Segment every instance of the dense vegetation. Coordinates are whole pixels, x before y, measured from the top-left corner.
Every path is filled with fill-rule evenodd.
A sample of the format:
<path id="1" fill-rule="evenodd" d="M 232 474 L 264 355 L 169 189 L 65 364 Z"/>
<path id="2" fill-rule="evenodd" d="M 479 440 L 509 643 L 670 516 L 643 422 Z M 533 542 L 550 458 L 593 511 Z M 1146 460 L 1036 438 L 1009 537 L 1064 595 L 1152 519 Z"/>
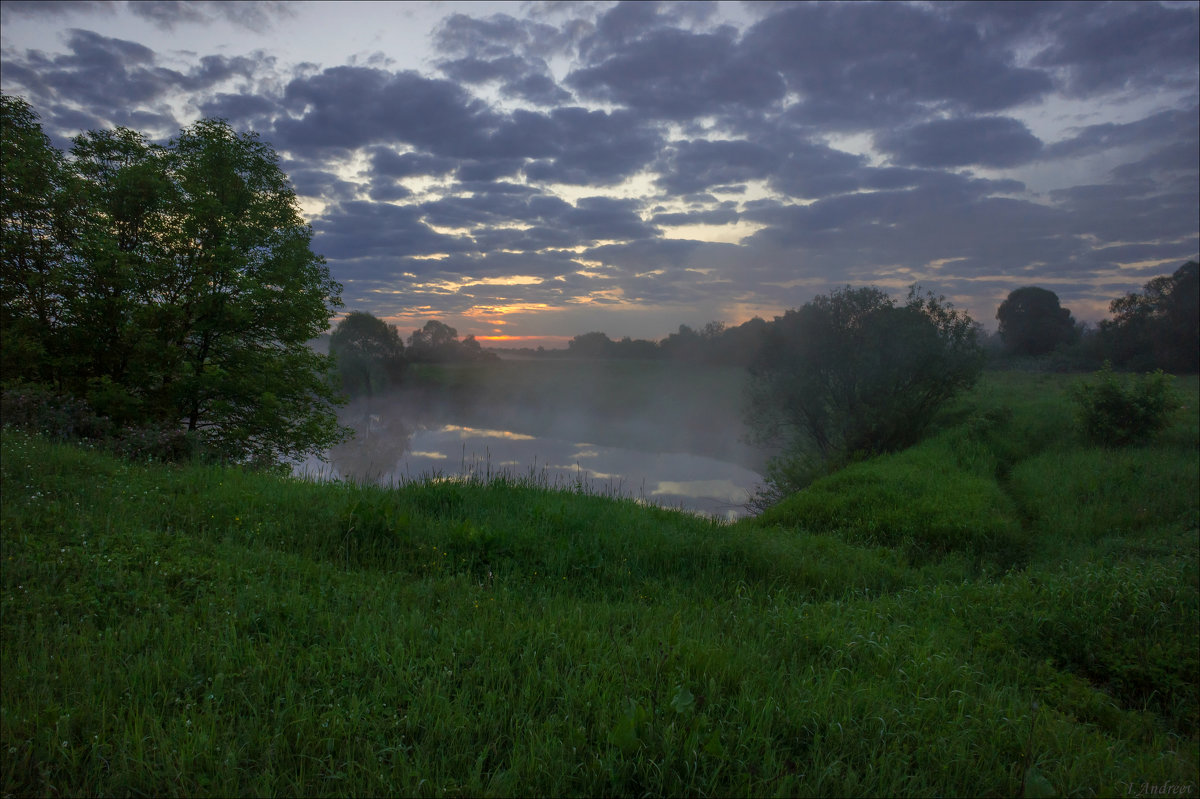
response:
<path id="1" fill-rule="evenodd" d="M 0 378 L 36 384 L 84 403 L 116 427 L 159 428 L 165 437 L 186 435 L 190 444 L 220 458 L 265 463 L 324 449 L 339 438 L 329 359 L 314 352 L 306 343 L 327 329 L 341 292 L 322 259 L 309 249 L 313 231 L 301 220 L 297 198 L 271 147 L 252 134 L 237 133 L 220 120 L 200 120 L 160 147 L 128 128 L 92 131 L 76 137 L 68 156 L 51 146 L 32 109 L 21 99 L 2 95 L 0 105 L 3 163 L 0 188 Z"/>
<path id="2" fill-rule="evenodd" d="M 402 387 L 464 414 L 486 402 L 550 427 L 535 368 L 495 364 L 474 338 L 432 319 L 403 342 L 396 328 L 363 312 L 346 315 L 330 337 L 331 360 L 305 345 L 326 327 L 340 300 L 270 146 L 206 119 L 161 147 L 124 128 L 80 135 L 67 157 L 52 148 L 26 104 L 3 97 L 2 496 L 0 791 L 5 795 L 688 794 L 999 795 L 1184 793 L 1196 790 L 1200 603 L 1197 380 L 1176 391 L 1165 374 L 1124 381 L 1107 369 L 1087 386 L 1047 374 L 993 373 L 975 387 L 982 362 L 974 323 L 936 297 L 915 292 L 900 306 L 876 288 L 843 288 L 773 320 L 681 329 L 657 344 L 584 333 L 564 353 L 588 364 L 537 364 L 574 372 L 566 407 L 594 414 L 609 438 L 647 441 L 659 426 L 728 453 L 702 401 L 728 405 L 750 371 L 760 431 L 794 464 L 814 454 L 823 467 L 782 475 L 763 515 L 730 526 L 591 492 L 584 482 L 549 487 L 535 475 L 493 481 L 427 480 L 394 491 L 345 483 L 318 485 L 197 458 L 264 466 L 338 441 L 336 382 L 361 402 L 369 431 L 375 395 Z M 1085 336 L 1049 290 L 1018 288 L 998 312 L 1008 356 L 1196 371 L 1197 264 L 1191 263 L 1112 303 L 1113 319 Z M 462 391 L 485 370 L 507 373 L 486 392 Z M 698 361 L 730 378 L 698 377 Z"/>
<path id="3" fill-rule="evenodd" d="M 1144 795 L 1197 789 L 1200 578 L 1197 380 L 1177 381 L 1183 405 L 1153 443 L 1116 450 L 1091 445 L 1074 424 L 1068 377 L 992 372 L 936 420 L 930 437 L 913 448 L 850 465 L 753 519 L 730 525 L 529 481 L 416 483 L 396 491 L 346 484 L 312 484 L 231 467 L 138 465 L 5 428 L 2 439 L 0 791 L 5 795 L 382 795 Z"/>
<path id="4" fill-rule="evenodd" d="M 805 487 L 817 475 L 839 467 L 851 460 L 902 449 L 919 441 L 939 410 L 959 392 L 974 385 L 984 362 L 973 320 L 941 298 L 912 289 L 902 305 L 878 288 L 847 288 L 814 298 L 797 310 L 776 318 L 752 366 L 747 421 L 755 436 L 781 453 L 768 467 L 768 502 Z"/>

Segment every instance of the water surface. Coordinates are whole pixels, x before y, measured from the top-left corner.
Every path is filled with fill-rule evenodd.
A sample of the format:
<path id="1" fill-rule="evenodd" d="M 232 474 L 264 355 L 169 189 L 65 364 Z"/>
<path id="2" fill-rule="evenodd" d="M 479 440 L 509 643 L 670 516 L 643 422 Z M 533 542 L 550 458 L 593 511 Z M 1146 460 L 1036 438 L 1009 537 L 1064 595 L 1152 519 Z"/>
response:
<path id="1" fill-rule="evenodd" d="M 748 514 L 744 506 L 762 478 L 746 467 L 705 456 L 682 453 L 652 453 L 625 448 L 456 424 L 435 424 L 410 430 L 373 415 L 354 440 L 332 451 L 327 464 L 314 457 L 296 466 L 296 473 L 326 479 L 349 478 L 396 486 L 412 480 L 447 477 L 472 477 L 485 479 L 502 474 L 519 478 L 530 478 L 552 487 L 572 488 L 581 485 L 589 492 L 627 497 L 665 507 L 682 509 L 732 521 Z"/>

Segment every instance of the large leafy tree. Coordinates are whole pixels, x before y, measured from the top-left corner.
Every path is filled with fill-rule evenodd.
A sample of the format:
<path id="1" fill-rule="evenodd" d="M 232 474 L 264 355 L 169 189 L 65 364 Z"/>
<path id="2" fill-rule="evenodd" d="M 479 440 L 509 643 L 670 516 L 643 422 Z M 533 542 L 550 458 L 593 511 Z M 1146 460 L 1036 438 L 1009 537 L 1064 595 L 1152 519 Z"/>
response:
<path id="1" fill-rule="evenodd" d="M 855 457 L 900 449 L 916 442 L 945 402 L 977 379 L 983 361 L 976 326 L 966 313 L 954 309 L 942 298 L 912 290 L 902 305 L 878 289 L 845 287 L 776 318 L 751 369 L 749 425 L 761 441 L 775 446 L 782 454 L 769 476 L 782 492 L 799 487 L 814 470 Z"/>
<path id="2" fill-rule="evenodd" d="M 1036 286 L 1015 289 L 999 306 L 996 316 L 999 323 L 999 333 L 1006 349 L 1012 353 L 1022 355 L 1041 355 L 1052 351 L 1060 345 L 1074 341 L 1078 334 L 1077 327 L 1070 311 L 1061 306 L 1059 297 L 1052 291 Z"/>
<path id="3" fill-rule="evenodd" d="M 223 120 L 201 120 L 160 148 L 129 130 L 95 131 L 76 138 L 69 161 L 56 154 L 23 101 L 5 97 L 4 259 L 3 322 L 5 341 L 14 340 L 33 363 L 10 375 L 6 353 L 6 376 L 50 378 L 120 422 L 135 419 L 181 426 L 202 436 L 214 452 L 230 458 L 268 462 L 324 449 L 341 437 L 333 407 L 339 400 L 327 357 L 314 353 L 305 343 L 323 332 L 339 303 L 340 286 L 332 280 L 323 259 L 311 251 L 312 231 L 300 217 L 296 198 L 272 148 L 252 134 L 234 132 Z"/>
<path id="4" fill-rule="evenodd" d="M 203 430 L 224 449 L 261 458 L 298 455 L 331 442 L 339 434 L 331 405 L 336 396 L 325 357 L 314 352 L 305 343 L 323 332 L 339 303 L 340 286 L 332 280 L 323 258 L 311 251 L 312 229 L 301 219 L 296 198 L 272 148 L 253 134 L 238 134 L 220 120 L 201 120 L 171 141 L 167 160 L 175 190 L 170 212 L 175 224 L 169 248 L 173 261 L 161 294 L 167 302 L 160 317 L 160 334 L 172 352 L 171 393 L 190 430 Z"/>
<path id="5" fill-rule="evenodd" d="M 1116 364 L 1135 369 L 1161 368 L 1168 371 L 1194 373 L 1200 365 L 1200 264 L 1191 260 L 1178 268 L 1173 274 L 1156 277 L 1145 284 L 1141 293 L 1133 292 L 1112 301 L 1109 307 L 1114 319 L 1101 322 L 1101 337 L 1106 354 Z"/>

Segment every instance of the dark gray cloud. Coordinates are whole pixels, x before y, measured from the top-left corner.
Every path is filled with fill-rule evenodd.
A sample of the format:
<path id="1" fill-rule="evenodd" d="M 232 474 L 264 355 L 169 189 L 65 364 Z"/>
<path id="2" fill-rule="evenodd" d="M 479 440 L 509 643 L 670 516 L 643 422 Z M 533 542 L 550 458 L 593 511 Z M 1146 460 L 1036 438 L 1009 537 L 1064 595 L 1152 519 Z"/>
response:
<path id="1" fill-rule="evenodd" d="M 336 173 L 322 169 L 308 167 L 302 162 L 282 162 L 281 166 L 287 173 L 298 196 L 318 197 L 330 200 L 353 200 L 358 192 L 358 185 L 340 178 Z"/>
<path id="2" fill-rule="evenodd" d="M 162 139 L 179 129 L 174 114 L 198 111 L 256 131 L 276 148 L 299 195 L 319 200 L 315 242 L 357 306 L 386 315 L 419 306 L 459 314 L 481 304 L 531 303 L 716 309 L 730 303 L 781 308 L 847 282 L 925 283 L 993 305 L 1014 287 L 1051 279 L 1084 287 L 1062 293 L 1094 307 L 1104 292 L 1122 293 L 1148 279 L 1130 264 L 1195 258 L 1200 229 L 1200 104 L 1197 5 L 1144 3 L 749 4 L 745 9 L 757 22 L 738 28 L 718 5 L 683 3 L 545 4 L 477 18 L 458 8 L 433 32 L 432 73 L 396 68 L 387 52 L 325 64 L 277 65 L 269 53 L 180 55 L 172 41 L 102 36 L 83 23 L 133 13 L 178 36 L 189 27 L 231 23 L 257 31 L 307 7 L 224 3 L 122 5 L 3 3 L 5 23 L 51 16 L 63 31 L 63 47 L 37 53 L 4 38 L 3 89 L 31 100 L 56 143 L 83 129 L 125 124 Z M 754 232 L 736 244 L 663 238 L 691 225 L 749 225 Z M 1055 106 L 1064 97 L 1088 99 L 1086 110 Z M 537 277 L 536 284 L 501 285 L 513 273 Z"/>
<path id="3" fill-rule="evenodd" d="M 649 125 L 637 114 L 627 111 L 591 111 L 577 107 L 566 107 L 553 110 L 547 115 L 532 119 L 530 115 L 523 115 L 527 124 L 514 124 L 512 131 L 515 135 L 525 134 L 541 145 L 547 157 L 537 158 L 526 167 L 525 174 L 529 179 L 542 182 L 584 185 L 604 185 L 618 181 L 641 170 L 656 157 L 664 141 L 662 133 Z"/>
<path id="4" fill-rule="evenodd" d="M 699 139 L 673 142 L 664 151 L 657 166 L 659 173 L 658 186 L 668 193 L 685 193 L 700 192 L 715 186 L 767 178 L 777 170 L 783 159 L 780 154 L 766 147 L 744 140 L 714 140 Z"/>
<path id="5" fill-rule="evenodd" d="M 1182 6 L 1125 2 L 1061 4 L 1053 41 L 1031 61 L 1036 66 L 1060 69 L 1063 73 L 1062 88 L 1073 96 L 1089 96 L 1104 91 L 1142 89 L 1156 91 L 1167 88 L 1192 90 L 1200 78 L 1196 71 L 1197 43 L 1200 38 L 1200 7 L 1190 3 Z"/>
<path id="6" fill-rule="evenodd" d="M 5 0 L 0 6 L 0 14 L 6 19 L 11 15 L 15 17 L 38 18 L 66 18 L 84 14 L 98 13 L 110 16 L 116 12 L 117 4 L 100 0 L 61 0 L 57 2 L 47 2 L 43 0 Z"/>
<path id="7" fill-rule="evenodd" d="M 430 175 L 442 175 L 454 170 L 458 163 L 455 159 L 434 156 L 427 153 L 410 152 L 399 154 L 390 148 L 381 146 L 373 149 L 370 156 L 371 169 L 374 173 L 397 178 Z"/>
<path id="8" fill-rule="evenodd" d="M 429 149 L 434 154 L 459 157 L 474 157 L 486 150 L 486 132 L 500 124 L 499 116 L 459 85 L 450 81 L 426 78 L 413 71 L 394 73 L 374 68 L 345 66 L 327 69 L 313 75 L 295 78 L 286 86 L 282 100 L 289 114 L 276 119 L 275 136 L 279 145 L 300 150 L 347 150 L 390 141 L 401 141 Z"/>
<path id="9" fill-rule="evenodd" d="M 180 126 L 163 103 L 171 97 L 204 92 L 232 78 L 248 78 L 272 62 L 268 56 L 204 56 L 190 69 L 184 72 L 160 66 L 156 51 L 137 42 L 104 36 L 83 29 L 69 29 L 65 37 L 67 52 L 55 56 L 36 51 L 5 55 L 3 75 L 6 86 L 41 99 L 51 109 L 50 118 L 56 118 L 58 107 L 83 108 L 92 118 L 116 125 L 152 127 L 151 134 L 172 133 Z"/>
<path id="10" fill-rule="evenodd" d="M 659 213 L 651 216 L 651 223 L 655 225 L 679 226 L 690 225 L 726 225 L 736 223 L 739 218 L 738 212 L 732 207 L 724 207 L 710 210 L 670 213 Z"/>
<path id="11" fill-rule="evenodd" d="M 434 32 L 434 42 L 439 52 L 481 59 L 502 59 L 517 53 L 524 55 L 544 56 L 560 51 L 569 45 L 573 31 L 528 19 L 519 19 L 506 14 L 497 14 L 477 19 L 458 12 L 447 17 Z"/>
<path id="12" fill-rule="evenodd" d="M 450 79 L 472 84 L 498 83 L 502 95 L 545 106 L 565 103 L 571 101 L 571 94 L 555 82 L 544 56 L 560 51 L 570 42 L 570 34 L 552 26 L 499 14 L 479 20 L 462 14 L 454 14 L 447 18 L 435 32 L 434 38 L 440 52 L 458 56 L 438 62 L 439 69 Z"/>
<path id="13" fill-rule="evenodd" d="M 507 115 L 496 111 L 452 81 L 424 77 L 414 72 L 393 73 L 364 67 L 337 67 L 291 81 L 284 92 L 284 105 L 290 112 L 275 119 L 274 138 L 279 146 L 316 155 L 323 151 L 345 151 L 394 141 L 407 144 L 432 157 L 468 159 L 469 180 L 509 176 L 529 158 L 523 172 L 530 180 L 588 185 L 615 182 L 637 171 L 655 157 L 662 136 L 631 112 L 592 111 L 575 107 L 554 108 L 549 114 L 519 110 Z"/>
<path id="14" fill-rule="evenodd" d="M 977 27 L 937 8 L 890 3 L 882 4 L 851 3 L 834 5 L 802 4 L 787 7 L 757 23 L 742 39 L 741 50 L 759 55 L 786 77 L 790 89 L 801 96 L 792 113 L 805 123 L 850 130 L 873 129 L 920 118 L 939 110 L 965 114 L 992 113 L 1038 100 L 1054 88 L 1050 77 L 1042 71 L 1017 65 L 1008 54 L 987 45 Z"/>
<path id="15" fill-rule="evenodd" d="M 565 103 L 571 100 L 571 94 L 555 83 L 547 64 L 539 59 L 530 60 L 511 55 L 493 59 L 482 59 L 475 57 L 467 57 L 439 63 L 439 68 L 450 79 L 471 84 L 499 83 L 501 95 L 522 99 L 540 105 L 551 105 Z"/>
<path id="16" fill-rule="evenodd" d="M 1102 123 L 1090 125 L 1077 130 L 1074 136 L 1055 143 L 1045 149 L 1045 158 L 1058 158 L 1088 155 L 1119 147 L 1142 146 L 1146 144 L 1185 137 L 1195 140 L 1200 122 L 1200 108 L 1194 105 L 1188 108 L 1165 110 L 1129 123 Z"/>
<path id="17" fill-rule="evenodd" d="M 314 247 L 332 260 L 372 257 L 400 257 L 455 253 L 473 250 L 475 245 L 470 239 L 459 236 L 448 236 L 433 231 L 422 221 L 420 208 L 412 206 L 398 206 L 393 204 L 353 200 L 335 205 L 314 222 Z"/>
<path id="18" fill-rule="evenodd" d="M 736 32 L 730 28 L 722 28 L 713 33 L 699 34 L 672 28 L 655 29 L 628 41 L 629 32 L 622 28 L 620 33 L 622 44 L 605 48 L 611 54 L 598 63 L 574 70 L 566 77 L 566 83 L 584 97 L 624 105 L 648 117 L 683 120 L 705 115 L 766 108 L 782 99 L 787 87 L 776 70 L 750 50 L 738 48 Z"/>
<path id="19" fill-rule="evenodd" d="M 1009 117 L 989 116 L 968 118 L 939 119 L 881 133 L 875 136 L 876 147 L 889 154 L 897 165 L 931 168 L 946 168 L 976 166 L 999 168 L 1017 166 L 1035 159 L 1041 153 L 1042 143 L 1022 122 Z"/>
<path id="20" fill-rule="evenodd" d="M 221 118 L 240 128 L 262 131 L 270 128 L 274 117 L 278 110 L 278 103 L 272 98 L 254 94 L 217 92 L 210 97 L 199 102 L 198 107 L 202 115 L 207 118 Z"/>

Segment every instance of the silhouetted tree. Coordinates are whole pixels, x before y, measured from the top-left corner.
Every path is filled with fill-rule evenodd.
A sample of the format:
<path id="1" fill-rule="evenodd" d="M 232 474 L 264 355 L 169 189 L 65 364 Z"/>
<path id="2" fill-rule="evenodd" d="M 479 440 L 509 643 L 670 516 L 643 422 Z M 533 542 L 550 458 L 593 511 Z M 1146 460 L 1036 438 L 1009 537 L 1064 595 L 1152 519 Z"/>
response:
<path id="1" fill-rule="evenodd" d="M 330 353 L 334 356 L 343 389 L 352 397 L 363 395 L 371 396 L 399 384 L 405 367 L 404 349 L 397 328 L 366 312 L 352 312 L 339 322 L 330 339 Z"/>
<path id="2" fill-rule="evenodd" d="M 568 343 L 568 351 L 572 356 L 588 358 L 604 358 L 611 357 L 614 345 L 610 338 L 603 332 L 588 332 L 590 333 L 576 335 Z"/>
<path id="3" fill-rule="evenodd" d="M 669 335 L 659 343 L 659 347 L 665 356 L 674 360 L 697 361 L 702 359 L 705 351 L 705 339 L 690 326 L 681 324 L 676 332 Z"/>
<path id="4" fill-rule="evenodd" d="M 482 349 L 474 334 L 468 334 L 463 340 L 459 347 L 459 359 L 466 361 L 474 362 L 498 360 L 499 356 L 495 353 Z"/>
<path id="5" fill-rule="evenodd" d="M 457 338 L 458 334 L 456 329 L 436 320 L 428 320 L 420 330 L 414 330 L 409 338 L 409 357 L 415 361 L 429 362 L 443 360 L 453 360 L 453 350 L 458 343 Z"/>
<path id="6" fill-rule="evenodd" d="M 1008 353 L 1022 355 L 1041 355 L 1052 351 L 1059 346 L 1073 341 L 1077 336 L 1076 325 L 1069 310 L 1061 307 L 1059 298 L 1054 292 L 1040 287 L 1031 286 L 1014 290 L 999 306 L 995 317 L 999 320 L 999 334 Z"/>
<path id="7" fill-rule="evenodd" d="M 902 306 L 878 289 L 845 287 L 774 319 L 758 359 L 753 363 L 748 424 L 761 442 L 777 446 L 785 455 L 774 462 L 768 476 L 782 492 L 799 488 L 816 469 L 860 455 L 896 450 L 916 443 L 945 401 L 975 382 L 982 366 L 982 353 L 977 343 L 977 327 L 965 312 L 955 310 L 942 298 L 912 290 Z"/>
<path id="8" fill-rule="evenodd" d="M 410 360 L 424 362 L 454 362 L 495 360 L 499 357 L 494 353 L 483 350 L 473 335 L 469 335 L 462 341 L 458 341 L 458 333 L 456 329 L 436 320 L 428 320 L 421 330 L 414 330 L 409 339 L 409 349 L 408 356 Z"/>
<path id="9" fill-rule="evenodd" d="M 658 346 L 655 342 L 643 339 L 633 339 L 626 335 L 619 341 L 613 343 L 612 349 L 613 357 L 628 359 L 634 359 L 647 360 L 659 357 L 659 351 Z"/>
<path id="10" fill-rule="evenodd" d="M 1200 264 L 1190 260 L 1170 275 L 1157 277 L 1146 283 L 1142 293 L 1130 293 L 1111 302 L 1110 310 L 1115 318 L 1101 322 L 1100 335 L 1105 354 L 1117 365 L 1138 370 L 1158 368 L 1179 373 L 1195 373 L 1200 363 L 1200 275 Z"/>

